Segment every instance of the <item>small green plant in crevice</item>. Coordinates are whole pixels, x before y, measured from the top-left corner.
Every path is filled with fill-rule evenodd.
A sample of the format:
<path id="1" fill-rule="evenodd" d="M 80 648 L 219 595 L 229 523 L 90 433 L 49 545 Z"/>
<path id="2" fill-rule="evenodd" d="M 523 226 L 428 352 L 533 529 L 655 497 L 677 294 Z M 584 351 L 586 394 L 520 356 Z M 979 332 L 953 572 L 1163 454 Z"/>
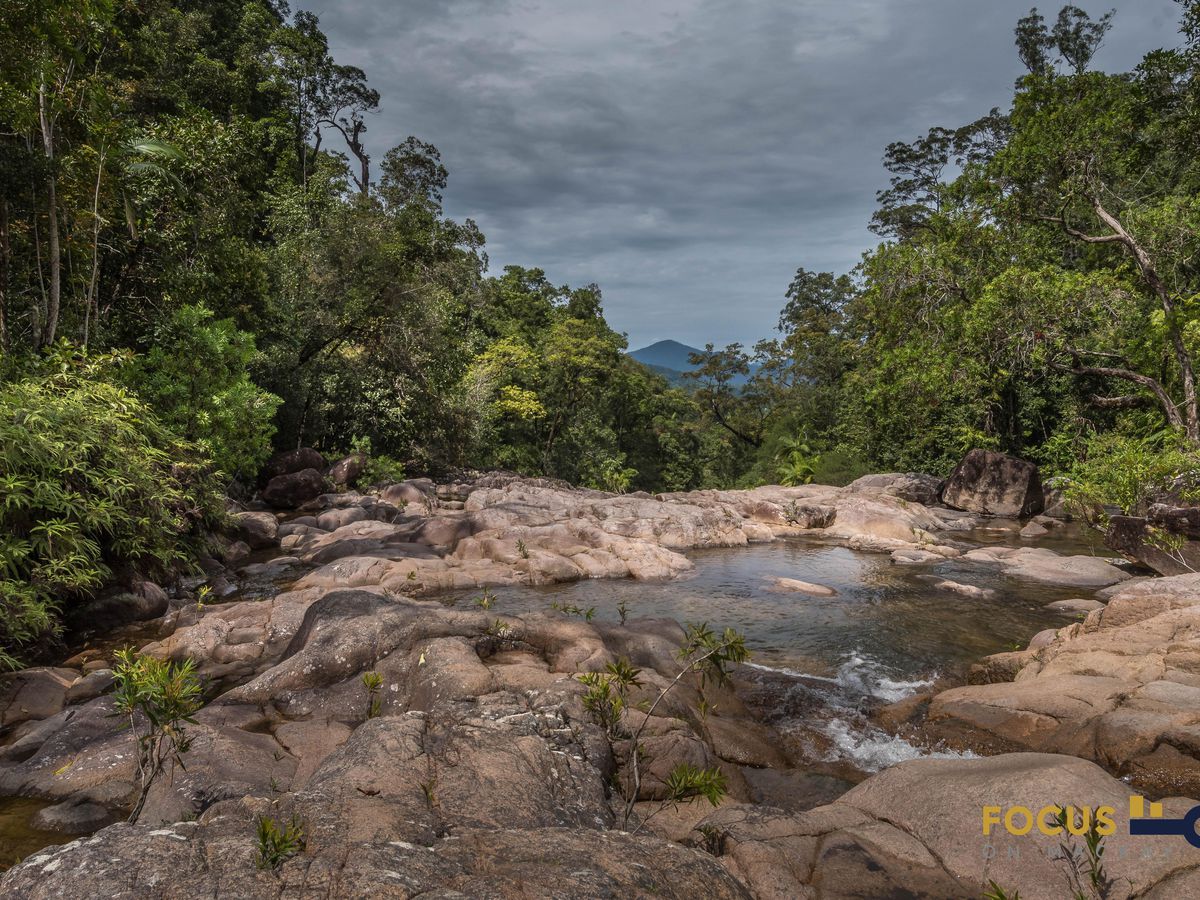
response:
<path id="1" fill-rule="evenodd" d="M 596 611 L 595 606 L 584 609 L 578 606 L 571 604 L 561 604 L 556 601 L 552 601 L 551 605 L 551 609 L 561 612 L 569 616 L 574 616 L 582 618 L 587 622 L 591 622 L 595 615 Z"/>
<path id="2" fill-rule="evenodd" d="M 367 718 L 375 718 L 380 714 L 382 701 L 380 694 L 383 682 L 383 677 L 377 670 L 363 673 L 361 680 L 367 692 L 368 703 Z"/>
<path id="3" fill-rule="evenodd" d="M 490 637 L 496 638 L 501 641 L 515 641 L 516 631 L 512 625 L 497 617 L 488 627 L 485 632 Z"/>
<path id="4" fill-rule="evenodd" d="M 491 609 L 497 599 L 495 595 L 489 588 L 485 587 L 481 595 L 474 600 L 475 605 L 481 609 L 486 611 Z"/>
<path id="5" fill-rule="evenodd" d="M 530 559 L 530 552 L 524 540 L 518 539 L 516 543 L 516 548 L 519 555 L 524 559 Z"/>
<path id="6" fill-rule="evenodd" d="M 982 896 L 982 900 L 1020 900 L 1020 894 L 1016 891 L 1008 892 L 993 880 L 989 880 L 988 885 Z"/>
<path id="7" fill-rule="evenodd" d="M 427 806 L 431 809 L 435 809 L 437 806 L 436 790 L 437 782 L 436 776 L 419 783 Z"/>
<path id="8" fill-rule="evenodd" d="M 700 798 L 708 800 L 715 808 L 727 792 L 727 784 L 726 777 L 718 767 L 702 768 L 686 763 L 680 763 L 671 770 L 666 782 L 667 794 L 665 805 L 676 806 L 680 803 Z"/>
<path id="9" fill-rule="evenodd" d="M 202 585 L 197 590 L 197 596 L 196 605 L 197 611 L 202 611 L 207 604 L 212 594 L 212 588 L 208 585 Z"/>
<path id="10" fill-rule="evenodd" d="M 701 844 L 701 849 L 713 856 L 724 856 L 726 841 L 726 833 L 716 826 L 709 824 L 700 824 L 696 829 L 703 837 Z"/>
<path id="11" fill-rule="evenodd" d="M 783 508 L 783 513 L 786 523 L 790 525 L 800 525 L 808 521 L 802 504 L 795 500 L 790 500 Z"/>
<path id="12" fill-rule="evenodd" d="M 1099 831 L 1099 818 L 1094 810 L 1084 810 L 1077 813 L 1084 821 L 1070 819 L 1076 811 L 1061 803 L 1055 821 L 1063 830 L 1064 838 L 1060 843 L 1055 859 L 1063 862 L 1072 900 L 1109 900 L 1113 895 L 1114 881 L 1106 872 L 1103 863 L 1103 857 L 1105 852 L 1104 837 Z M 1075 840 L 1076 835 L 1084 838 L 1082 847 L 1078 846 Z"/>
<path id="13" fill-rule="evenodd" d="M 625 599 L 623 597 L 617 606 L 617 610 L 620 625 L 625 626 L 628 612 L 627 605 Z"/>
<path id="14" fill-rule="evenodd" d="M 163 773 L 177 765 L 184 769 L 183 758 L 191 746 L 184 725 L 196 723 L 192 717 L 202 704 L 202 692 L 193 661 L 172 662 L 138 654 L 128 649 L 116 650 L 113 671 L 115 687 L 113 694 L 115 715 L 124 717 L 135 738 L 139 791 L 128 821 L 134 824 L 140 815 L 151 787 Z"/>
<path id="15" fill-rule="evenodd" d="M 584 708 L 605 731 L 610 740 L 621 736 L 621 723 L 630 690 L 643 684 L 640 678 L 641 670 L 634 667 L 623 657 L 608 663 L 603 671 L 580 674 L 576 677 L 587 689 L 581 698 Z"/>
<path id="16" fill-rule="evenodd" d="M 264 815 L 257 818 L 256 841 L 258 854 L 257 861 L 258 868 L 266 870 L 278 870 L 285 861 L 303 850 L 305 845 L 303 826 L 298 817 L 293 815 L 289 821 L 282 825 L 270 817 Z"/>

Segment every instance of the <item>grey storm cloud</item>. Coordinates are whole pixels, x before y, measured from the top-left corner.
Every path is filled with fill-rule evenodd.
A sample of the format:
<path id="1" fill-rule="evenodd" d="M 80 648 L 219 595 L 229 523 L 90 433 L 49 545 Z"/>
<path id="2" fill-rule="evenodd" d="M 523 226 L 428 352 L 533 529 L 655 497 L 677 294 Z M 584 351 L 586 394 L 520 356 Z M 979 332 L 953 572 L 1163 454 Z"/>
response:
<path id="1" fill-rule="evenodd" d="M 337 60 L 361 66 L 382 96 L 381 111 L 369 120 L 369 145 L 375 158 L 411 134 L 438 145 L 450 174 L 446 213 L 476 220 L 485 232 L 493 271 L 509 264 L 542 267 L 556 283 L 599 283 L 609 321 L 637 347 L 666 337 L 693 344 L 754 341 L 771 333 L 794 269 L 848 271 L 876 241 L 865 227 L 887 177 L 878 160 L 889 141 L 913 139 L 934 125 L 959 126 L 1007 103 L 1020 69 L 1011 32 L 1030 0 L 606 0 L 349 0 L 324 4 L 305 1 L 298 6 L 318 13 Z M 1130 0 L 1116 3 L 1116 21 L 1095 64 L 1110 71 L 1130 69 L 1149 50 L 1178 44 L 1175 0 Z M 1115 4 L 1080 4 L 1097 16 Z M 1041 9 L 1050 18 L 1059 5 Z"/>

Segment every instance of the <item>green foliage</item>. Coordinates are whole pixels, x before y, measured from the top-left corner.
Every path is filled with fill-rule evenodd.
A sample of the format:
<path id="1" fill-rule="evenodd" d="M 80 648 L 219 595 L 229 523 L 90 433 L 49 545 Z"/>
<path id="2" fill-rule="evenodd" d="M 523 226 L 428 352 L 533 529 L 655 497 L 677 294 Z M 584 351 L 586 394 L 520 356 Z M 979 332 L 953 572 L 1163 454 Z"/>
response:
<path id="1" fill-rule="evenodd" d="M 140 792 L 129 818 L 130 823 L 137 821 L 151 787 L 169 766 L 184 768 L 183 757 L 191 746 L 184 725 L 196 723 L 192 716 L 202 704 L 201 688 L 192 659 L 177 663 L 136 654 L 130 650 L 118 650 L 115 655 L 113 673 L 115 685 L 113 696 L 115 714 L 126 718 L 135 739 Z"/>
<path id="2" fill-rule="evenodd" d="M 686 638 L 678 654 L 690 669 L 700 674 L 702 686 L 710 680 L 718 684 L 728 683 L 728 666 L 746 661 L 750 655 L 743 635 L 728 627 L 719 636 L 706 623 L 686 625 Z"/>
<path id="3" fill-rule="evenodd" d="M 354 436 L 351 441 L 351 453 L 366 456 L 366 462 L 359 480 L 359 485 L 382 486 L 397 483 L 405 479 L 404 465 L 387 454 L 373 454 L 371 438 Z"/>
<path id="4" fill-rule="evenodd" d="M 1084 443 L 1080 458 L 1068 473 L 1066 496 L 1084 515 L 1103 519 L 1103 507 L 1116 507 L 1123 514 L 1144 514 L 1149 503 L 1162 496 L 1174 496 L 1179 502 L 1193 502 L 1200 498 L 1200 451 L 1181 445 L 1177 435 L 1161 432 L 1147 437 L 1135 438 L 1113 433 L 1093 436 Z"/>
<path id="5" fill-rule="evenodd" d="M 223 516 L 223 503 L 202 454 L 167 431 L 141 401 L 114 381 L 122 356 L 81 356 L 66 346 L 31 364 L 25 375 L 0 387 L 0 494 L 0 660 L 12 666 L 21 646 L 57 626 L 58 616 L 94 593 L 118 572 L 163 573 L 184 560 L 186 543 L 202 527 L 217 523 Z"/>
<path id="6" fill-rule="evenodd" d="M 1116 881 L 1107 874 L 1103 862 L 1105 837 L 1099 831 L 1099 819 L 1095 810 L 1075 811 L 1078 815 L 1087 817 L 1087 826 L 1083 834 L 1083 847 L 1077 847 L 1072 826 L 1078 827 L 1079 821 L 1068 822 L 1073 809 L 1061 803 L 1055 821 L 1063 829 L 1064 839 L 1060 844 L 1056 859 L 1064 864 L 1071 893 L 1072 900 L 1110 900 Z"/>
<path id="7" fill-rule="evenodd" d="M 582 697 L 583 707 L 612 739 L 620 735 L 622 718 L 627 705 L 628 694 L 631 689 L 642 685 L 640 678 L 641 670 L 633 667 L 625 658 L 619 658 L 615 661 L 608 663 L 603 671 L 580 674 L 576 678 L 587 688 Z"/>
<path id="8" fill-rule="evenodd" d="M 564 604 L 553 600 L 550 608 L 569 616 L 574 616 L 582 618 L 587 622 L 591 622 L 595 614 L 596 610 L 595 606 L 585 609 L 573 604 Z"/>
<path id="9" fill-rule="evenodd" d="M 681 803 L 701 798 L 708 800 L 712 806 L 717 807 L 727 792 L 727 779 L 718 767 L 702 768 L 686 763 L 680 763 L 671 770 L 666 781 L 666 803 L 675 806 Z"/>
<path id="10" fill-rule="evenodd" d="M 256 356 L 253 336 L 237 330 L 231 319 L 215 320 L 212 312 L 201 306 L 182 306 L 155 329 L 150 349 L 128 368 L 128 383 L 155 411 L 161 422 L 185 439 L 202 445 L 218 468 L 230 475 L 252 476 L 270 453 L 274 414 L 281 399 L 256 387 L 246 373 Z"/>
<path id="11" fill-rule="evenodd" d="M 257 865 L 259 869 L 278 870 L 285 861 L 303 850 L 305 845 L 304 826 L 297 816 L 293 815 L 290 820 L 282 825 L 270 817 L 264 815 L 257 818 L 256 829 Z"/>

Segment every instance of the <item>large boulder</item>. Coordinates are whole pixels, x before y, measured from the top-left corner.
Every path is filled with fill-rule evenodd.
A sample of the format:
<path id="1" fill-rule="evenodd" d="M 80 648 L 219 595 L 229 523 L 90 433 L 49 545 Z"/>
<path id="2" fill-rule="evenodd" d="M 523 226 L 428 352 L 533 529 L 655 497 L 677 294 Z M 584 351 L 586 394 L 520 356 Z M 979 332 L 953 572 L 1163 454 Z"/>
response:
<path id="1" fill-rule="evenodd" d="M 257 511 L 235 513 L 232 517 L 238 534 L 252 549 L 262 549 L 275 546 L 278 542 L 278 522 L 275 516 L 269 512 Z"/>
<path id="2" fill-rule="evenodd" d="M 260 482 L 265 483 L 278 476 L 290 474 L 311 468 L 323 471 L 326 466 L 325 458 L 317 451 L 311 448 L 302 447 L 296 449 L 280 452 L 271 457 L 263 467 L 260 473 Z"/>
<path id="3" fill-rule="evenodd" d="M 334 484 L 352 487 L 356 485 L 367 465 L 368 459 L 366 455 L 361 453 L 352 453 L 335 462 L 328 471 L 328 477 Z"/>
<path id="4" fill-rule="evenodd" d="M 109 628 L 133 622 L 150 620 L 162 615 L 168 610 L 169 600 L 165 592 L 155 584 L 147 582 L 148 588 L 127 591 L 121 590 L 106 591 L 70 612 L 68 619 L 72 626 L 90 631 L 99 628 Z"/>
<path id="5" fill-rule="evenodd" d="M 326 480 L 317 468 L 308 468 L 297 472 L 277 476 L 271 479 L 262 493 L 263 501 L 277 508 L 295 508 L 321 495 L 326 489 Z"/>
<path id="6" fill-rule="evenodd" d="M 942 502 L 951 507 L 965 511 L 1010 517 L 1025 517 L 1039 514 L 1044 506 L 1044 496 L 1038 469 L 1035 464 L 996 452 L 974 448 L 961 460 L 944 485 L 941 495 Z"/>

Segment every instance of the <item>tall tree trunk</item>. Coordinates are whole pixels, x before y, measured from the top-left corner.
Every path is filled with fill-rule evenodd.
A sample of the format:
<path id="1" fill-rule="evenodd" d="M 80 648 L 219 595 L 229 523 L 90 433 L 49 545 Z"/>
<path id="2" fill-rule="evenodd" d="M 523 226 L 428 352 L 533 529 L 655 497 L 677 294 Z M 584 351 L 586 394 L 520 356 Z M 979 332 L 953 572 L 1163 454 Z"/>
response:
<path id="1" fill-rule="evenodd" d="M 99 200 L 106 154 L 103 144 L 100 151 L 94 190 L 92 212 L 92 250 L 91 271 L 85 299 L 85 317 L 82 344 L 86 348 L 89 342 L 89 334 L 94 309 L 98 320 L 98 305 L 96 300 L 99 272 L 99 246 L 100 220 L 98 212 Z"/>
<path id="2" fill-rule="evenodd" d="M 55 170 L 54 119 L 47 107 L 46 86 L 44 79 L 38 89 L 39 117 L 44 154 L 49 167 L 46 185 L 48 214 L 48 239 L 49 291 L 46 308 L 46 316 L 41 338 L 41 346 L 49 346 L 54 340 L 59 316 L 61 299 L 62 266 L 59 225 L 57 211 L 57 187 Z"/>
<path id="3" fill-rule="evenodd" d="M 1186 347 L 1178 319 L 1175 301 L 1149 254 L 1124 227 L 1121 222 L 1104 208 L 1099 199 L 1094 198 L 1093 207 L 1098 217 L 1111 229 L 1134 258 L 1141 273 L 1158 300 L 1164 313 L 1164 323 L 1170 345 L 1180 371 L 1183 390 L 1184 420 L 1184 430 L 1189 443 L 1200 446 L 1200 410 L 1197 403 L 1197 394 L 1194 364 L 1190 353 Z"/>
<path id="4" fill-rule="evenodd" d="M 0 198 L 0 351 L 7 352 L 10 348 L 10 342 L 7 309 L 7 290 L 10 279 L 11 255 L 11 247 L 9 233 L 9 202 L 7 196 Z"/>

